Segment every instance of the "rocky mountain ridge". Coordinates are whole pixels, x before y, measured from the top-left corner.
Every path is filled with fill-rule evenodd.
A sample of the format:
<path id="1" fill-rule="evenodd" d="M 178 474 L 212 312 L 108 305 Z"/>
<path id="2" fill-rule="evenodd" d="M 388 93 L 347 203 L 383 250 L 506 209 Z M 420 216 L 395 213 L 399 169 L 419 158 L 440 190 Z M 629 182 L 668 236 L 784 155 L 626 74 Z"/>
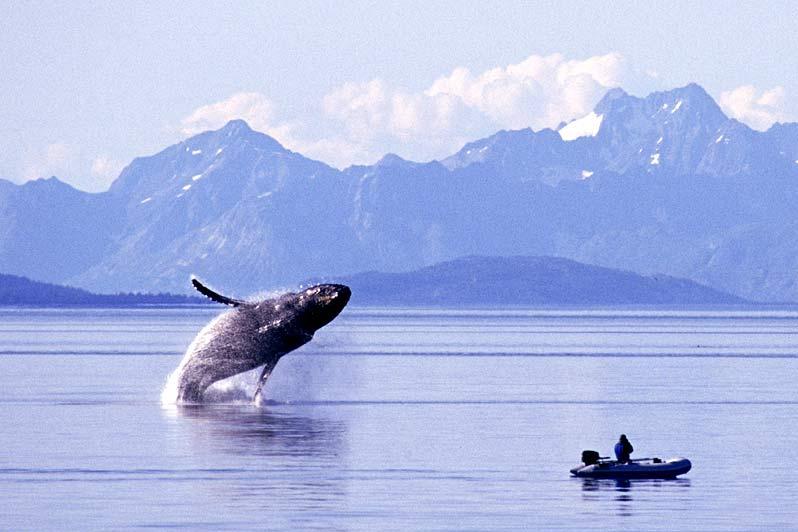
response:
<path id="1" fill-rule="evenodd" d="M 288 286 L 311 277 L 348 274 L 366 270 L 407 271 L 462 256 L 554 255 L 612 268 L 685 277 L 746 298 L 773 301 L 798 300 L 798 226 L 794 215 L 798 201 L 798 124 L 778 124 L 761 133 L 725 116 L 706 91 L 693 84 L 639 98 L 611 89 L 591 113 L 556 129 L 505 131 L 470 143 L 447 159 L 418 164 L 390 154 L 374 165 L 354 166 L 341 171 L 293 152 L 239 120 L 180 142 L 154 155 L 133 160 L 105 194 L 84 194 L 53 178 L 17 185 L 0 181 L 0 271 L 107 292 L 129 291 L 184 292 L 191 272 L 244 292 Z"/>

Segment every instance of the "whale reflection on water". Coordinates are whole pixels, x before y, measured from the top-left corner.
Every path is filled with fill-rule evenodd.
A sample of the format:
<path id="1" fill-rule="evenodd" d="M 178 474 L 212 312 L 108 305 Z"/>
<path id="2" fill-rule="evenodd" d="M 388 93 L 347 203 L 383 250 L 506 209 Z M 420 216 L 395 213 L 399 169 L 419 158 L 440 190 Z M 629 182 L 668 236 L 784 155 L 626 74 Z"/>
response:
<path id="1" fill-rule="evenodd" d="M 281 405 L 260 408 L 249 405 L 217 405 L 178 406 L 164 410 L 170 421 L 170 452 L 189 468 L 208 468 L 207 482 L 198 482 L 191 488 L 195 496 L 200 496 L 224 508 L 234 508 L 275 528 L 286 529 L 304 528 L 306 524 L 303 520 L 334 513 L 344 505 L 348 495 L 345 476 L 336 473 L 346 468 L 346 425 L 342 420 L 328 419 L 312 408 Z"/>
<path id="2" fill-rule="evenodd" d="M 312 415 L 312 408 L 302 408 L 309 415 L 298 415 L 295 408 L 276 405 L 271 409 L 246 405 L 216 405 L 175 406 L 165 410 L 176 422 L 176 429 L 180 431 L 181 436 L 194 445 L 211 446 L 212 450 L 252 456 L 284 456 L 333 457 L 338 455 L 343 440 L 346 426 L 343 421 Z"/>

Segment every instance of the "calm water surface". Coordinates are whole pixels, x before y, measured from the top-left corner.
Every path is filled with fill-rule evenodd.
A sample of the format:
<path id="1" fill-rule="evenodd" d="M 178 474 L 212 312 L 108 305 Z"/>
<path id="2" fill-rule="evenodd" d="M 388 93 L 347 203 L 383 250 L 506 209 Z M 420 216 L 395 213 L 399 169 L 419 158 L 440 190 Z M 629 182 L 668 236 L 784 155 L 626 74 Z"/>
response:
<path id="1" fill-rule="evenodd" d="M 167 528 L 218 529 L 431 530 L 541 529 L 602 530 L 778 530 L 798 527 L 793 459 L 798 448 L 798 394 L 795 383 L 798 360 L 798 311 L 747 311 L 557 310 L 417 311 L 349 309 L 305 347 L 281 360 L 268 386 L 269 404 L 257 409 L 244 398 L 254 389 L 253 374 L 221 383 L 214 392 L 216 403 L 198 407 L 161 406 L 159 396 L 167 375 L 176 367 L 187 344 L 218 309 L 56 310 L 5 310 L 0 313 L 0 528 L 10 530 Z M 639 457 L 684 455 L 693 460 L 694 470 L 678 481 L 589 482 L 568 477 L 584 448 L 608 454 L 620 431 L 629 435 Z"/>

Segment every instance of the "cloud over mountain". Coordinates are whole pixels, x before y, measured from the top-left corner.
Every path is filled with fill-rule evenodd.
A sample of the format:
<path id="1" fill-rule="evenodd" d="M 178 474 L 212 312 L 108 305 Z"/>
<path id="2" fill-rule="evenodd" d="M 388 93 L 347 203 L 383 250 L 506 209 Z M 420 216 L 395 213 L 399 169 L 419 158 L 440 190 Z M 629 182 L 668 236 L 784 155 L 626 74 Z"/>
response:
<path id="1" fill-rule="evenodd" d="M 778 86 L 760 92 L 752 85 L 744 85 L 720 94 L 719 102 L 724 111 L 730 116 L 743 122 L 755 129 L 762 131 L 766 130 L 776 122 L 785 121 L 784 105 L 785 93 L 784 87 Z"/>
<path id="2" fill-rule="evenodd" d="M 238 92 L 225 99 L 201 106 L 182 119 L 177 129 L 185 136 L 221 127 L 230 120 L 243 119 L 255 129 L 271 135 L 288 148 L 340 168 L 356 164 L 372 164 L 388 151 L 413 160 L 431 160 L 445 157 L 470 140 L 491 134 L 498 129 L 551 128 L 587 114 L 610 88 L 620 86 L 639 74 L 621 53 L 612 52 L 585 58 L 568 58 L 563 54 L 531 55 L 516 63 L 495 66 L 477 73 L 462 65 L 431 80 L 425 88 L 413 90 L 376 78 L 366 81 L 349 81 L 331 89 L 319 100 L 317 108 L 306 110 L 303 116 L 282 117 L 277 105 L 263 92 Z M 748 85 L 720 93 L 719 103 L 729 115 L 759 130 L 764 130 L 777 121 L 784 121 L 784 89 L 779 86 L 763 91 Z M 648 79 L 653 79 L 652 74 L 641 74 Z"/>
<path id="3" fill-rule="evenodd" d="M 41 152 L 29 157 L 29 161 L 26 165 L 24 175 L 25 180 L 37 179 L 43 177 L 47 177 L 61 173 L 68 167 L 75 154 L 73 147 L 64 142 L 56 142 L 48 145 Z"/>
<path id="4" fill-rule="evenodd" d="M 378 78 L 363 82 L 347 82 L 329 91 L 321 100 L 319 116 L 325 124 L 278 120 L 274 103 L 264 94 L 257 92 L 239 92 L 226 99 L 201 106 L 182 119 L 179 129 L 186 136 L 217 128 L 234 119 L 244 119 L 255 129 L 272 135 L 288 147 L 339 167 L 373 162 L 385 152 L 396 152 L 417 160 L 439 158 L 449 154 L 470 139 L 500 129 L 552 127 L 586 113 L 608 89 L 622 83 L 627 67 L 624 59 L 618 52 L 581 59 L 568 59 L 561 54 L 531 55 L 518 63 L 494 67 L 476 74 L 462 66 L 436 78 L 426 89 L 414 91 L 392 85 Z"/>
<path id="5" fill-rule="evenodd" d="M 532 55 L 519 63 L 490 69 L 474 77 L 467 68 L 458 67 L 449 75 L 438 78 L 424 94 L 429 98 L 452 97 L 467 107 L 477 110 L 500 127 L 509 128 L 531 127 L 535 128 L 554 127 L 560 122 L 572 119 L 589 111 L 607 89 L 621 84 L 625 68 L 623 59 L 617 52 L 580 60 L 566 60 L 560 53 L 547 56 Z"/>
<path id="6" fill-rule="evenodd" d="M 267 96 L 257 92 L 238 92 L 226 99 L 208 104 L 195 109 L 192 113 L 181 120 L 180 130 L 183 135 L 190 136 L 209 130 L 220 128 L 228 122 L 235 119 L 242 119 L 248 122 L 253 127 L 261 131 L 267 132 L 273 127 L 274 119 L 274 106 Z"/>
<path id="7" fill-rule="evenodd" d="M 420 160 L 435 158 L 449 152 L 464 139 L 487 133 L 498 128 L 552 127 L 586 113 L 609 88 L 621 84 L 626 69 L 624 60 L 618 52 L 579 60 L 568 60 L 559 53 L 547 56 L 531 55 L 519 63 L 495 67 L 474 75 L 467 67 L 457 67 L 448 74 L 439 77 L 426 89 L 415 92 L 392 86 L 377 78 L 365 83 L 347 83 L 331 91 L 324 99 L 324 111 L 328 117 L 339 122 L 353 144 L 366 144 L 379 140 L 395 147 L 383 151 L 395 151 Z"/>

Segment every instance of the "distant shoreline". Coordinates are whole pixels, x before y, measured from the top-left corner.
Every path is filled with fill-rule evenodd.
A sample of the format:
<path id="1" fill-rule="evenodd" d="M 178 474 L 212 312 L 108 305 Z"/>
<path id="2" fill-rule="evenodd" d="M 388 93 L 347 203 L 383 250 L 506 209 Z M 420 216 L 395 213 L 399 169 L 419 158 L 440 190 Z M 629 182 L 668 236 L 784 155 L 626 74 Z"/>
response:
<path id="1" fill-rule="evenodd" d="M 51 309 L 55 310 L 66 309 L 171 309 L 212 308 L 211 302 L 207 303 L 197 302 L 199 303 L 148 303 L 134 304 L 120 303 L 98 304 L 89 303 L 85 304 L 77 303 L 65 303 L 61 304 L 53 303 L 26 303 L 20 304 L 0 303 L 0 309 L 31 309 L 42 310 Z"/>
<path id="2" fill-rule="evenodd" d="M 346 284 L 353 290 L 350 306 L 360 308 L 463 309 L 593 309 L 644 308 L 677 310 L 717 308 L 764 309 L 793 308 L 797 304 L 786 302 L 755 302 L 685 279 L 662 275 L 642 275 L 632 272 L 585 264 L 563 258 L 539 256 L 491 257 L 470 256 L 439 263 L 415 271 L 395 273 L 370 272 L 310 280 L 308 284 L 331 282 Z M 140 293 L 95 294 L 83 289 L 35 281 L 21 276 L 0 274 L 0 307 L 27 308 L 168 308 L 205 307 L 214 303 L 200 296 L 163 293 L 152 294 Z M 246 294 L 228 293 L 232 296 L 246 299 Z"/>
<path id="3" fill-rule="evenodd" d="M 83 289 L 32 280 L 28 278 L 16 275 L 0 274 L 0 306 L 20 308 L 29 307 L 85 307 L 108 308 L 121 307 L 205 305 L 211 303 L 206 299 L 201 297 L 166 293 L 136 293 L 96 294 Z"/>
<path id="4" fill-rule="evenodd" d="M 576 312 L 651 311 L 662 312 L 741 311 L 798 311 L 798 303 L 751 303 L 706 303 L 689 303 L 680 305 L 672 304 L 614 304 L 610 305 L 580 304 L 509 304 L 472 305 L 468 304 L 454 305 L 431 304 L 425 305 L 404 305 L 392 303 L 378 304 L 354 304 L 347 306 L 348 310 L 362 313 L 388 311 L 431 312 L 486 311 L 525 312 Z M 7 310 L 107 310 L 111 309 L 128 310 L 166 310 L 170 309 L 201 310 L 210 309 L 225 310 L 230 308 L 209 303 L 117 304 L 15 304 L 0 303 L 0 311 Z"/>

